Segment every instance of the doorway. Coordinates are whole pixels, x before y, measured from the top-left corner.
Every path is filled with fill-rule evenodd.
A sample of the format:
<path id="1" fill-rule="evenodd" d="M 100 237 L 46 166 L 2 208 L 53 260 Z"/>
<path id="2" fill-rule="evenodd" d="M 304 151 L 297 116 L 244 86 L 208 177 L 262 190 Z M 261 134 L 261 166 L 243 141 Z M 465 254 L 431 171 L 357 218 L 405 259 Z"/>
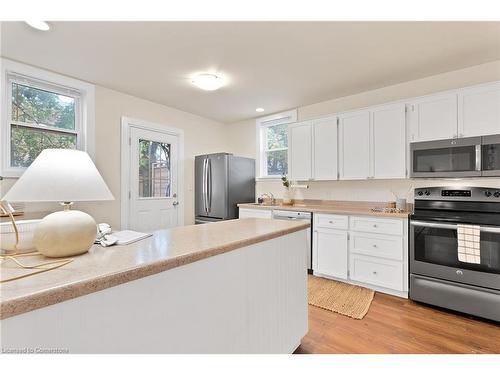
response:
<path id="1" fill-rule="evenodd" d="M 184 215 L 182 174 L 183 168 L 183 134 L 182 130 L 131 118 L 123 117 L 122 121 L 121 190 L 121 228 L 145 232 L 176 227 L 184 224 L 183 219 Z"/>

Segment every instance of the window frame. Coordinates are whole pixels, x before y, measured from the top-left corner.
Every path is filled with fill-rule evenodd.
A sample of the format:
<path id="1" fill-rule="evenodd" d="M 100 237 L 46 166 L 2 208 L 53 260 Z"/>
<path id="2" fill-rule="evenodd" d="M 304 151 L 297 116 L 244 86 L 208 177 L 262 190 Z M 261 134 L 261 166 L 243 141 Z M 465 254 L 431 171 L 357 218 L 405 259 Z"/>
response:
<path id="1" fill-rule="evenodd" d="M 293 123 L 297 121 L 297 109 L 291 110 L 259 118 L 256 120 L 257 154 L 257 162 L 258 170 L 257 179 L 273 180 L 280 179 L 282 175 L 267 175 L 267 153 L 272 151 L 287 150 L 287 159 L 289 159 L 288 151 L 289 149 L 289 144 L 287 148 L 270 149 L 267 148 L 267 139 L 266 130 L 270 127 Z M 288 142 L 288 131 L 287 133 L 287 144 Z"/>
<path id="2" fill-rule="evenodd" d="M 8 178 L 19 178 L 27 168 L 11 166 L 11 128 L 17 124 L 23 127 L 48 131 L 48 132 L 76 134 L 76 149 L 86 151 L 94 160 L 94 126 L 95 90 L 94 85 L 57 74 L 2 58 L 0 62 L 1 66 L 1 96 L 0 105 L 2 114 L 0 126 L 0 144 L 2 151 L 0 155 L 0 176 Z M 65 129 L 49 126 L 26 123 L 12 120 L 12 83 L 15 83 L 39 89 L 74 98 L 75 102 L 75 129 Z"/>

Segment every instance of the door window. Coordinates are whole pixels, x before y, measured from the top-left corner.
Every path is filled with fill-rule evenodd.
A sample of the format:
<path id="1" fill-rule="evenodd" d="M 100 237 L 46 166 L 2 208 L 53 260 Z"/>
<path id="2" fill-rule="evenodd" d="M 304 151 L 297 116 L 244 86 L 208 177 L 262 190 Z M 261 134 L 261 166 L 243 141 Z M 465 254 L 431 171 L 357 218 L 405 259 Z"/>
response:
<path id="1" fill-rule="evenodd" d="M 159 142 L 143 139 L 139 139 L 139 188 L 138 190 L 140 198 L 150 198 L 171 197 L 171 144 Z"/>

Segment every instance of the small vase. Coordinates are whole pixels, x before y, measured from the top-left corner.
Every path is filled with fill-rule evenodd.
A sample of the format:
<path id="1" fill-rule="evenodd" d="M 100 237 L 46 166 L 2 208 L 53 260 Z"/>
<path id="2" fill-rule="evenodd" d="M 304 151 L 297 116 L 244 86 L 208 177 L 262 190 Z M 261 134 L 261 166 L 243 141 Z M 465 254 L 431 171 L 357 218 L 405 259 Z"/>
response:
<path id="1" fill-rule="evenodd" d="M 285 191 L 282 202 L 283 205 L 293 205 L 293 195 L 291 191 L 287 188 Z"/>

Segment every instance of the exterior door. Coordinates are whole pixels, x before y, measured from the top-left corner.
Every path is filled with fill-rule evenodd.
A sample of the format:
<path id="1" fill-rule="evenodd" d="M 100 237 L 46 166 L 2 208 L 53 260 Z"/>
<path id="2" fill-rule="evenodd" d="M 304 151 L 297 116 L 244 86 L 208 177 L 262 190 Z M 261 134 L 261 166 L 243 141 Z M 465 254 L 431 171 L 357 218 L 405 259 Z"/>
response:
<path id="1" fill-rule="evenodd" d="M 140 231 L 150 231 L 175 227 L 179 224 L 178 205 L 177 197 L 178 191 L 178 180 L 179 146 L 178 136 L 146 129 L 130 127 L 130 188 L 128 221 L 130 229 Z"/>

